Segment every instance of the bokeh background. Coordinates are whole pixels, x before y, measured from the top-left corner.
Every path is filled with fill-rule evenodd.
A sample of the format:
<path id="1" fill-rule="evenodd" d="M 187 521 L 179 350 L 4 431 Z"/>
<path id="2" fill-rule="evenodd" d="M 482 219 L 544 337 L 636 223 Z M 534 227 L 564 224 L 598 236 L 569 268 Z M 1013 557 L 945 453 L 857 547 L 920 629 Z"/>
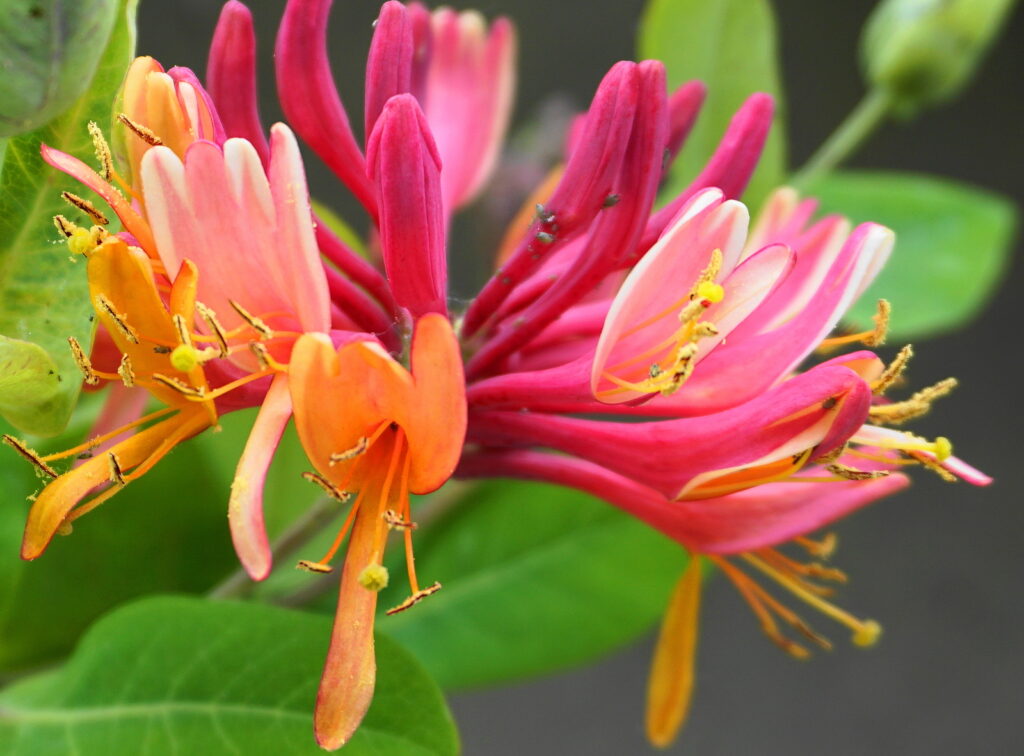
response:
<path id="1" fill-rule="evenodd" d="M 783 655 L 762 637 L 747 608 L 726 580 L 714 579 L 705 595 L 696 698 L 688 727 L 671 754 L 929 754 L 1024 754 L 1024 641 L 1024 505 L 1021 389 L 1024 277 L 1018 253 L 988 311 L 962 332 L 919 343 L 911 377 L 917 387 L 953 374 L 963 386 L 915 429 L 952 438 L 959 453 L 998 478 L 996 485 L 982 491 L 919 474 L 912 490 L 841 523 L 837 563 L 853 576 L 841 597 L 842 606 L 882 621 L 886 632 L 880 645 L 867 653 L 839 642 L 834 652 L 800 664 Z M 651 638 L 595 666 L 505 689 L 457 694 L 452 700 L 467 754 L 612 755 L 650 753 L 642 734 L 643 701 Z M 1019 203 L 1024 196 L 1024 45 L 1024 13 L 1018 8 L 1001 40 L 964 96 L 916 121 L 884 126 L 850 164 L 854 166 L 923 171 L 950 176 L 1003 192 Z M 511 15 L 520 31 L 519 87 L 514 126 L 521 127 L 542 112 L 585 106 L 599 78 L 615 60 L 631 58 L 643 0 L 480 0 L 474 5 L 489 15 Z M 774 0 L 781 36 L 791 163 L 799 166 L 863 94 L 856 61 L 858 32 L 873 3 L 862 0 Z M 209 0 L 145 0 L 141 6 L 139 49 L 169 65 L 187 65 L 201 71 L 220 3 Z M 339 0 L 332 21 L 334 71 L 351 114 L 361 112 L 363 67 L 377 0 Z M 484 201 L 458 230 L 454 255 L 465 294 L 488 259 L 494 204 Z M 260 35 L 264 118 L 280 118 L 274 96 L 270 51 L 284 0 L 250 0 Z M 313 194 L 343 211 L 355 209 L 327 172 L 313 170 Z"/>

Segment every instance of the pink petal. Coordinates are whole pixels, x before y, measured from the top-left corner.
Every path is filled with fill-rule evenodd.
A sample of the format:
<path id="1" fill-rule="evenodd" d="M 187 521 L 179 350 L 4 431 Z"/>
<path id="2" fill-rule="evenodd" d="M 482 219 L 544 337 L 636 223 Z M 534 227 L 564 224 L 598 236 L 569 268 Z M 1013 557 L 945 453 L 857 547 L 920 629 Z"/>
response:
<path id="1" fill-rule="evenodd" d="M 278 374 L 274 379 L 260 409 L 237 467 L 231 490 L 228 515 L 232 538 L 236 552 L 243 566 L 253 580 L 263 580 L 270 574 L 272 557 L 264 525 L 263 504 L 263 490 L 268 469 L 292 413 L 287 374 Z"/>
<path id="2" fill-rule="evenodd" d="M 222 120 L 227 136 L 243 138 L 253 144 L 265 166 L 269 160 L 269 147 L 259 114 L 256 75 L 256 43 L 251 12 L 239 0 L 229 0 L 222 9 L 211 45 L 207 67 L 207 80 L 210 93 Z"/>
<path id="3" fill-rule="evenodd" d="M 665 495 L 676 499 L 708 479 L 739 468 L 765 464 L 814 448 L 819 456 L 840 444 L 864 423 L 870 401 L 870 388 L 853 372 L 842 366 L 817 367 L 788 381 L 745 404 L 712 416 L 632 424 L 561 417 L 536 413 L 480 412 L 471 415 L 469 439 L 489 445 L 544 446 L 582 457 L 659 490 Z"/>
<path id="4" fill-rule="evenodd" d="M 734 116 L 716 151 L 701 173 L 685 190 L 651 217 L 641 247 L 648 247 L 654 243 L 681 207 L 692 195 L 706 187 L 719 187 L 727 198 L 735 198 L 741 195 L 754 171 L 761 154 L 771 126 L 775 102 L 770 95 L 759 93 L 750 96 Z"/>
<path id="5" fill-rule="evenodd" d="M 327 21 L 332 0 L 288 0 L 278 33 L 275 54 L 278 91 L 281 104 L 288 121 L 302 138 L 352 192 L 372 216 L 377 216 L 373 188 L 366 174 L 364 157 L 355 139 L 346 113 L 336 88 L 327 55 Z"/>
<path id="6" fill-rule="evenodd" d="M 563 245 L 588 228 L 613 192 L 613 186 L 622 166 L 638 104 L 641 81 L 637 64 L 621 62 L 614 65 L 599 86 L 588 113 L 579 144 L 570 157 L 563 177 L 548 203 L 545 217 L 537 219 L 504 265 L 485 286 L 466 311 L 462 332 L 468 339 L 487 321 L 512 290 Z M 557 235 L 551 232 L 557 225 Z"/>
<path id="7" fill-rule="evenodd" d="M 496 19 L 489 32 L 484 18 L 474 11 L 458 13 L 448 8 L 439 8 L 432 16 L 432 47 L 426 82 L 425 111 L 438 145 L 445 169 L 441 177 L 446 209 L 453 211 L 471 200 L 493 170 L 509 119 L 514 94 L 516 45 L 514 29 L 507 19 Z"/>
<path id="8" fill-rule="evenodd" d="M 724 497 L 692 501 L 671 501 L 652 489 L 588 461 L 536 452 L 513 451 L 480 453 L 465 456 L 457 472 L 460 477 L 511 477 L 546 481 L 575 488 L 599 497 L 635 516 L 698 553 L 732 554 L 774 546 L 823 527 L 857 509 L 905 488 L 910 480 L 901 474 L 860 482 L 848 481 L 825 483 L 771 483 Z"/>
<path id="9" fill-rule="evenodd" d="M 366 140 L 368 144 L 376 122 L 387 101 L 393 96 L 410 92 L 414 45 L 412 20 L 404 5 L 396 0 L 389 0 L 382 5 L 375 25 L 366 68 L 364 115 Z"/>
<path id="10" fill-rule="evenodd" d="M 875 224 L 863 224 L 849 238 L 825 277 L 825 281 L 807 305 L 787 322 L 771 330 L 762 330 L 772 324 L 761 316 L 761 309 L 776 313 L 778 301 L 786 295 L 788 280 L 768 297 L 764 304 L 735 329 L 726 343 L 720 345 L 701 363 L 700 368 L 677 394 L 657 400 L 673 414 L 688 415 L 717 411 L 738 404 L 758 395 L 797 366 L 836 325 L 856 295 L 856 288 L 875 257 L 891 247 L 893 239 L 892 231 Z"/>
<path id="11" fill-rule="evenodd" d="M 588 241 L 571 267 L 535 302 L 517 318 L 516 327 L 504 330 L 484 344 L 467 366 L 467 376 L 477 376 L 493 371 L 502 359 L 523 346 L 566 310 L 592 291 L 611 273 L 631 263 L 638 253 L 637 245 L 654 201 L 661 175 L 661 168 L 668 131 L 664 67 L 657 61 L 645 61 L 637 66 L 639 90 L 633 126 L 620 172 L 612 184 L 613 194 L 619 199 L 614 205 L 605 208 L 589 231 Z M 573 159 L 586 149 L 585 145 L 573 155 Z"/>
<path id="12" fill-rule="evenodd" d="M 102 178 L 82 161 L 68 154 L 42 144 L 40 148 L 42 159 L 53 167 L 76 179 L 102 197 L 115 212 L 125 228 L 151 256 L 155 256 L 156 249 L 149 225 L 131 206 L 120 192 Z"/>

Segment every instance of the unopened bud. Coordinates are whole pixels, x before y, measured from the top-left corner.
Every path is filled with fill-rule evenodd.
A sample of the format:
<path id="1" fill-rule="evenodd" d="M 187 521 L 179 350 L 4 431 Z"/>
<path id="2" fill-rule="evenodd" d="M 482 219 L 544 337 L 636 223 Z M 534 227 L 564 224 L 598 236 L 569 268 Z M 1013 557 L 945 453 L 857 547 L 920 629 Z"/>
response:
<path id="1" fill-rule="evenodd" d="M 1005 20 L 1013 0 L 882 0 L 867 22 L 862 39 L 862 58 L 866 77 L 873 86 L 887 92 L 893 99 L 893 108 L 908 115 L 922 107 L 953 98 L 967 82 Z"/>

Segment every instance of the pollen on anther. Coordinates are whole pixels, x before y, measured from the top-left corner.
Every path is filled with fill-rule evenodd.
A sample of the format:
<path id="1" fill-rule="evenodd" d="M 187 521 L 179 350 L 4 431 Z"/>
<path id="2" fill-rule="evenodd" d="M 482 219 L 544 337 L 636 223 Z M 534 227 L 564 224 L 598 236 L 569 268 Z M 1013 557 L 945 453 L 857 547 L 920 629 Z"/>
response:
<path id="1" fill-rule="evenodd" d="M 328 574 L 334 571 L 330 565 L 309 560 L 301 560 L 297 564 L 295 568 L 308 572 L 320 574 Z"/>
<path id="2" fill-rule="evenodd" d="M 109 219 L 89 201 L 68 191 L 61 192 L 61 197 L 70 204 L 92 218 L 98 224 L 104 226 L 109 224 Z"/>
<path id="3" fill-rule="evenodd" d="M 369 439 L 365 437 L 360 437 L 354 446 L 344 451 L 331 454 L 329 458 L 329 464 L 333 466 L 334 464 L 353 460 L 366 452 L 369 447 Z"/>

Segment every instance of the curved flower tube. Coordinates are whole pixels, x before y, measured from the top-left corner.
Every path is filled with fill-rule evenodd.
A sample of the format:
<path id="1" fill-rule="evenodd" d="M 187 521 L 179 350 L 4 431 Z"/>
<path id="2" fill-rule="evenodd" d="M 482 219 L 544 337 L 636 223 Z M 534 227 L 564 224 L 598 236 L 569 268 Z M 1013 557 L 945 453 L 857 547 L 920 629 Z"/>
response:
<path id="1" fill-rule="evenodd" d="M 345 743 L 357 727 L 372 699 L 374 680 L 373 622 L 377 593 L 389 580 L 382 556 L 389 530 L 399 530 L 404 536 L 411 597 L 390 612 L 404 610 L 440 588 L 438 583 L 421 589 L 413 565 L 409 494 L 432 492 L 447 480 L 459 460 L 466 428 L 466 411 L 459 346 L 446 318 L 430 313 L 418 321 L 411 345 L 411 371 L 404 368 L 373 342 L 353 341 L 336 350 L 325 336 L 307 335 L 298 341 L 289 371 L 298 435 L 320 475 L 346 501 L 356 492 L 349 514 L 329 554 L 316 562 L 305 563 L 308 569 L 324 571 L 350 527 L 351 535 L 345 559 L 333 635 L 316 706 L 315 729 L 320 746 L 334 750 Z"/>

